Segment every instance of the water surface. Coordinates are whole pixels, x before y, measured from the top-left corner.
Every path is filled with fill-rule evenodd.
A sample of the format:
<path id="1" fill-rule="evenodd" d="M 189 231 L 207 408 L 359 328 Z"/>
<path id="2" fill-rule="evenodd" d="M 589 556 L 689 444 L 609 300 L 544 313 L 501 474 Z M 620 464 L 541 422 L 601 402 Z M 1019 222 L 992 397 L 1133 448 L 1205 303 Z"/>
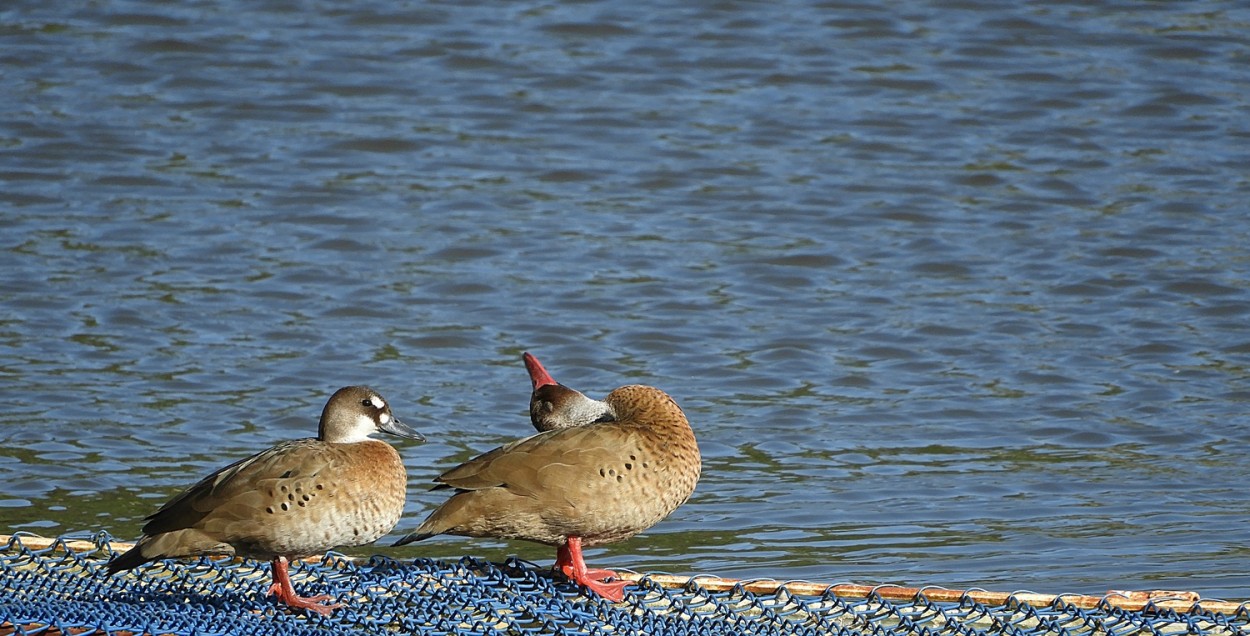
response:
<path id="1" fill-rule="evenodd" d="M 134 539 L 145 515 L 204 473 L 282 440 L 312 434 L 324 400 L 342 384 L 370 383 L 431 441 L 400 446 L 413 482 L 402 534 L 444 497 L 424 487 L 440 470 L 528 432 L 522 351 L 534 351 L 557 378 L 594 396 L 635 381 L 665 388 L 688 412 L 704 452 L 704 476 L 692 500 L 661 525 L 631 541 L 588 552 L 595 566 L 732 576 L 1101 593 L 1110 588 L 1194 589 L 1209 597 L 1248 598 L 1247 464 L 1250 339 L 1250 182 L 1250 10 L 1235 2 L 1137 3 L 896 2 L 633 4 L 178 3 L 108 0 L 70 8 L 23 1 L 0 11 L 0 379 L 1 531 L 51 535 L 102 530 Z M 448 537 L 382 553 L 409 556 L 552 559 L 548 547 Z"/>

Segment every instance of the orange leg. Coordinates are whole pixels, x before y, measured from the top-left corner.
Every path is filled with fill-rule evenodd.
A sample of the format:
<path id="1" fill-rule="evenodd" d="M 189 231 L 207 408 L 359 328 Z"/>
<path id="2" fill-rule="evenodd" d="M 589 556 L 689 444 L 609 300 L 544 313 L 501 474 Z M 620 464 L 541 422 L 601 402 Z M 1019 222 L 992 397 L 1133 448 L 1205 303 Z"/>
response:
<path id="1" fill-rule="evenodd" d="M 309 610 L 323 616 L 329 616 L 333 610 L 342 606 L 341 604 L 326 604 L 322 602 L 331 600 L 330 595 L 319 595 L 312 597 L 299 597 L 293 588 L 288 571 L 288 560 L 284 557 L 277 557 L 271 563 L 274 582 L 268 590 L 268 594 L 274 596 L 281 602 L 291 607 Z"/>
<path id="2" fill-rule="evenodd" d="M 624 599 L 624 587 L 635 584 L 631 581 L 615 581 L 608 583 L 608 579 L 617 578 L 617 574 L 611 570 L 601 569 L 587 569 L 582 554 L 580 537 L 570 536 L 565 544 L 558 546 L 555 568 L 572 581 L 613 602 L 619 602 Z"/>

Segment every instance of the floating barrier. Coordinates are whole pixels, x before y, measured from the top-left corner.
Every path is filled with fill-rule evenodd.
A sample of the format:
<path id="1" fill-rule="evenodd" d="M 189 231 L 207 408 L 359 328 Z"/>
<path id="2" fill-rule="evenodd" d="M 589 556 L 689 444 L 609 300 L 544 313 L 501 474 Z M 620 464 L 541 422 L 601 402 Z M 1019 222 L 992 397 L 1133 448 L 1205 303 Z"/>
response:
<path id="1" fill-rule="evenodd" d="M 423 559 L 402 561 L 382 556 L 356 560 L 334 553 L 292 564 L 291 577 L 301 595 L 328 594 L 344 605 L 328 618 L 292 610 L 267 598 L 269 567 L 265 562 L 227 558 L 156 562 L 127 573 L 109 576 L 103 567 L 109 557 L 130 547 L 102 533 L 86 539 L 0 535 L 0 635 L 19 634 L 232 634 L 315 635 L 340 634 L 522 635 L 537 634 L 615 636 L 721 635 L 952 636 L 1008 635 L 1105 636 L 1201 634 L 1211 636 L 1250 635 L 1250 607 L 1247 603 L 1202 599 L 1192 592 L 1112 592 L 1102 597 L 887 586 L 843 585 L 622 573 L 639 584 L 627 589 L 624 601 L 616 604 L 591 596 L 535 565 L 515 559 L 499 564 L 468 557 L 452 562 Z"/>

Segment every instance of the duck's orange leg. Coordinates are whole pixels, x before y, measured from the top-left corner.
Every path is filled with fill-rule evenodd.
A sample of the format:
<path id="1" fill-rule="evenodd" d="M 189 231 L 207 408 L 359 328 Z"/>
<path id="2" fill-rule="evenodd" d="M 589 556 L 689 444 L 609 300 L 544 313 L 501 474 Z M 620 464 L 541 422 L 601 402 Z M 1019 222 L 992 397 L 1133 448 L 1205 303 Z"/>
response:
<path id="1" fill-rule="evenodd" d="M 613 602 L 621 602 L 624 597 L 624 588 L 635 582 L 620 580 L 608 582 L 605 580 L 619 578 L 614 571 L 603 569 L 587 569 L 582 554 L 580 537 L 570 536 L 565 544 L 558 546 L 555 568 L 573 582 L 581 585 L 602 597 Z"/>
<path id="2" fill-rule="evenodd" d="M 274 582 L 268 590 L 268 594 L 274 596 L 281 602 L 293 608 L 306 609 L 323 616 L 329 616 L 333 610 L 343 606 L 336 603 L 329 604 L 323 603 L 333 599 L 328 595 L 319 595 L 311 597 L 300 597 L 293 588 L 288 571 L 288 562 L 286 558 L 279 556 L 272 561 L 271 565 Z"/>

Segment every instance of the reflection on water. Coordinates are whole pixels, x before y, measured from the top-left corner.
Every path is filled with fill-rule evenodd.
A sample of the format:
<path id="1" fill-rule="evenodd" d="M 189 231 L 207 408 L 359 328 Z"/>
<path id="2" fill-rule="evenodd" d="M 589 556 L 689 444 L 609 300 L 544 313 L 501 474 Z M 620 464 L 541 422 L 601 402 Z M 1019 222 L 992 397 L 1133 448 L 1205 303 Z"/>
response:
<path id="1" fill-rule="evenodd" d="M 329 391 L 349 383 L 374 384 L 432 443 L 401 447 L 413 482 L 404 531 L 443 497 L 424 488 L 440 470 L 528 431 L 522 350 L 536 351 L 556 376 L 596 397 L 631 381 L 658 385 L 676 397 L 690 416 L 705 454 L 704 476 L 692 501 L 643 537 L 590 552 L 596 565 L 724 575 L 1099 592 L 1112 587 L 1194 589 L 1205 595 L 1246 598 L 1245 482 L 1248 277 L 1246 201 L 1247 10 L 1215 2 L 1036 7 L 1005 3 L 792 6 L 720 4 L 694 8 L 597 3 L 402 8 L 371 2 L 346 8 L 112 2 L 67 9 L 31 5 L 0 10 L 8 91 L 1 97 L 0 374 L 3 378 L 0 531 L 138 533 L 142 517 L 202 474 L 277 441 L 311 434 Z M 548 547 L 446 538 L 395 552 L 402 555 L 552 558 Z"/>

